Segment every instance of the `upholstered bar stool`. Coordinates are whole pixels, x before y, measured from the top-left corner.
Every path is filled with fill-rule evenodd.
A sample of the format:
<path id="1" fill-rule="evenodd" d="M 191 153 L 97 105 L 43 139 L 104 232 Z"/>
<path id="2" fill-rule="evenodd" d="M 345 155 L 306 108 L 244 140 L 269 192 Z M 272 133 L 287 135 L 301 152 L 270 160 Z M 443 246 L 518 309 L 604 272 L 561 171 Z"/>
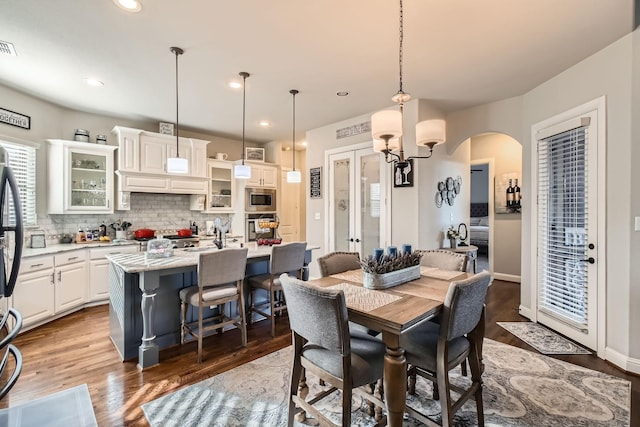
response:
<path id="1" fill-rule="evenodd" d="M 249 277 L 247 281 L 251 289 L 250 298 L 250 322 L 254 312 L 270 319 L 271 323 L 271 336 L 275 338 L 275 318 L 281 311 L 286 310 L 287 306 L 284 298 L 281 294 L 282 288 L 279 277 L 283 273 L 294 273 L 297 278 L 302 278 L 307 242 L 294 242 L 280 245 L 274 245 L 270 256 L 269 271 L 267 274 Z M 268 301 L 256 305 L 256 301 L 255 297 L 257 289 L 262 289 L 268 292 Z"/>
<path id="2" fill-rule="evenodd" d="M 246 317 L 243 288 L 248 249 L 243 248 L 239 249 L 225 249 L 213 252 L 200 253 L 198 261 L 198 285 L 182 289 L 179 294 L 181 301 L 181 343 L 184 344 L 187 333 L 198 339 L 197 356 L 198 364 L 202 362 L 202 342 L 204 334 L 216 329 L 222 331 L 225 326 L 234 325 L 240 329 L 243 347 L 247 346 Z M 217 315 L 204 321 L 203 316 L 203 307 L 219 306 L 219 310 Z M 187 323 L 187 309 L 190 304 L 198 310 L 198 322 Z M 237 308 L 237 314 L 233 315 L 229 306 L 229 315 L 225 313 L 226 305 L 231 302 L 236 302 Z"/>

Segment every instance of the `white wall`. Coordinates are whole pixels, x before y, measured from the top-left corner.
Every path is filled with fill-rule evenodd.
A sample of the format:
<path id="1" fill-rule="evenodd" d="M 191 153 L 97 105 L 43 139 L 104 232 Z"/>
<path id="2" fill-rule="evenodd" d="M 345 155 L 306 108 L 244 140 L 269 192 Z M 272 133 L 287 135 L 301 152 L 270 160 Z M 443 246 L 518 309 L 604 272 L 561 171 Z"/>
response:
<path id="1" fill-rule="evenodd" d="M 640 358 L 640 345 L 631 326 L 640 324 L 640 316 L 635 309 L 639 302 L 640 273 L 637 267 L 631 268 L 632 259 L 636 264 L 640 251 L 640 239 L 632 231 L 632 199 L 635 215 L 639 215 L 638 192 L 633 182 L 639 182 L 638 172 L 632 175 L 632 165 L 640 163 L 640 152 L 632 148 L 632 104 L 637 108 L 640 99 L 637 81 L 632 95 L 632 58 L 639 64 L 638 30 L 623 38 L 544 83 L 521 97 L 513 98 L 453 113 L 446 118 L 455 139 L 461 141 L 467 137 L 485 132 L 500 132 L 512 136 L 523 144 L 523 195 L 531 194 L 531 161 L 535 151 L 530 139 L 531 125 L 601 96 L 606 95 L 607 112 L 606 185 L 607 200 L 600 200 L 599 203 L 606 203 L 606 242 L 597 242 L 606 246 L 606 260 L 598 265 L 606 270 L 606 336 L 607 358 L 626 369 L 640 373 L 640 365 L 631 362 Z M 521 303 L 523 307 L 534 310 L 531 306 L 531 264 L 533 259 L 531 207 L 525 204 L 522 210 L 522 270 Z M 454 142 L 449 149 L 456 149 Z M 632 315 L 631 306 L 636 314 Z"/>

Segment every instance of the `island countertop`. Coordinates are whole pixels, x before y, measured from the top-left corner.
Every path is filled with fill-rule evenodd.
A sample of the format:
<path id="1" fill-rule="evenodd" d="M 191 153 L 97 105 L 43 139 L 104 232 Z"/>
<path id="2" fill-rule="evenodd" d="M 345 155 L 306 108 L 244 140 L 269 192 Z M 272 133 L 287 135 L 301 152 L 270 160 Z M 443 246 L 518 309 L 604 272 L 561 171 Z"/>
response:
<path id="1" fill-rule="evenodd" d="M 135 273 L 183 267 L 196 266 L 198 263 L 198 254 L 204 252 L 216 251 L 220 249 L 213 247 L 190 248 L 174 250 L 173 256 L 165 258 L 147 258 L 146 252 L 136 253 L 106 255 L 107 259 L 124 270 L 127 273 Z M 257 246 L 255 247 L 250 247 L 247 255 L 248 261 L 262 259 L 268 259 L 271 254 L 271 246 Z M 308 245 L 306 249 L 309 250 L 319 249 L 318 245 Z"/>

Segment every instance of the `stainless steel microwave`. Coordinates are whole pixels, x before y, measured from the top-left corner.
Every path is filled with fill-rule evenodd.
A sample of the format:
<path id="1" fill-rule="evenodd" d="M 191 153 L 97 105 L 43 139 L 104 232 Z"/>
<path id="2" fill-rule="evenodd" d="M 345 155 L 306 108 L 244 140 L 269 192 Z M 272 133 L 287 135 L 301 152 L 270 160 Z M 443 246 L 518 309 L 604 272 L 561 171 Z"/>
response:
<path id="1" fill-rule="evenodd" d="M 276 212 L 276 189 L 250 188 L 246 188 L 245 203 L 245 211 L 250 212 Z"/>

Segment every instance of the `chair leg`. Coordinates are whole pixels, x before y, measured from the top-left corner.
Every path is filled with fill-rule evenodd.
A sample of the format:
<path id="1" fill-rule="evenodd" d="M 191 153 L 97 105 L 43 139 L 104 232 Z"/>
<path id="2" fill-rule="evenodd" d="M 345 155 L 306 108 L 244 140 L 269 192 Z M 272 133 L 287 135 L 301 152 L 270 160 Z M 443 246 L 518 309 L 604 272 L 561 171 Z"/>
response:
<path id="1" fill-rule="evenodd" d="M 253 322 L 253 315 L 255 300 L 255 295 L 256 289 L 252 288 L 249 294 L 250 299 L 249 304 L 249 323 L 252 324 Z"/>
<path id="2" fill-rule="evenodd" d="M 270 309 L 271 331 L 271 337 L 274 338 L 275 336 L 275 296 L 276 292 L 272 289 L 270 291 Z"/>
<path id="3" fill-rule="evenodd" d="M 345 387 L 342 391 L 343 400 L 342 403 L 343 408 L 342 413 L 342 426 L 351 426 L 351 412 L 352 406 L 351 408 L 352 398 L 352 391 L 351 387 Z"/>
<path id="4" fill-rule="evenodd" d="M 452 406 L 449 383 L 449 377 L 448 372 L 444 366 L 438 366 L 437 381 L 438 387 L 443 390 L 445 396 L 440 396 L 439 400 L 440 400 L 442 424 L 443 427 L 453 427 L 453 417 Z M 434 390 L 435 393 L 435 387 Z"/>
<path id="5" fill-rule="evenodd" d="M 415 393 L 416 377 L 416 368 L 413 366 L 411 366 L 408 371 L 408 394 L 410 395 L 414 395 Z"/>
<path id="6" fill-rule="evenodd" d="M 247 346 L 247 323 L 245 307 L 244 298 L 244 294 L 242 291 L 242 285 L 239 285 L 240 289 L 238 308 L 238 313 L 240 317 L 241 322 L 241 326 L 242 346 L 245 347 Z"/>
<path id="7" fill-rule="evenodd" d="M 183 302 L 181 304 L 181 344 L 184 344 L 185 340 L 186 317 L 187 311 L 187 303 Z"/>
<path id="8" fill-rule="evenodd" d="M 373 394 L 377 394 L 380 400 L 384 401 L 384 383 L 382 378 L 376 382 L 375 393 Z M 380 423 L 382 421 L 383 417 L 382 412 L 384 408 L 380 407 L 381 406 L 376 406 L 375 411 L 375 418 L 376 422 Z"/>
<path id="9" fill-rule="evenodd" d="M 294 418 L 296 407 L 293 398 L 294 395 L 301 397 L 299 391 L 299 383 L 303 369 L 300 362 L 299 356 L 295 353 L 290 385 L 289 406 L 288 415 L 288 419 L 287 426 L 292 427 L 294 424 Z M 303 422 L 306 417 L 303 417 L 303 419 L 297 421 Z"/>
<path id="10" fill-rule="evenodd" d="M 198 324 L 198 332 L 197 336 L 198 340 L 197 357 L 197 363 L 201 363 L 202 361 L 202 347 L 203 335 L 202 331 L 203 325 L 203 309 L 201 305 L 200 304 L 198 312 L 199 313 Z"/>
<path id="11" fill-rule="evenodd" d="M 462 376 L 466 376 L 468 375 L 467 370 L 467 362 L 466 360 L 467 359 L 463 360 L 460 366 L 461 368 L 461 374 Z"/>

